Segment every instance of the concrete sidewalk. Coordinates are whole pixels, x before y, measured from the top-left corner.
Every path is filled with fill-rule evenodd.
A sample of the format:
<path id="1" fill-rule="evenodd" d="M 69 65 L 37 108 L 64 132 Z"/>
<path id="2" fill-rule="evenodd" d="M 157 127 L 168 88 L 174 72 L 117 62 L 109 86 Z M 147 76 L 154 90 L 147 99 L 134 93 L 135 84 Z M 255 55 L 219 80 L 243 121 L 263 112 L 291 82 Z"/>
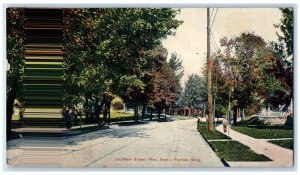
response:
<path id="1" fill-rule="evenodd" d="M 274 144 L 268 143 L 267 140 L 263 139 L 257 139 L 235 131 L 231 129 L 230 128 L 229 135 L 233 139 L 231 140 L 235 140 L 243 144 L 248 146 L 255 152 L 259 154 L 262 154 L 271 159 L 273 161 L 259 162 L 228 162 L 228 164 L 232 167 L 277 167 L 281 168 L 286 167 L 292 167 L 293 165 L 293 150 L 288 150 L 290 149 L 283 148 Z M 221 125 L 215 128 L 217 129 L 217 130 L 223 133 L 223 126 Z"/>

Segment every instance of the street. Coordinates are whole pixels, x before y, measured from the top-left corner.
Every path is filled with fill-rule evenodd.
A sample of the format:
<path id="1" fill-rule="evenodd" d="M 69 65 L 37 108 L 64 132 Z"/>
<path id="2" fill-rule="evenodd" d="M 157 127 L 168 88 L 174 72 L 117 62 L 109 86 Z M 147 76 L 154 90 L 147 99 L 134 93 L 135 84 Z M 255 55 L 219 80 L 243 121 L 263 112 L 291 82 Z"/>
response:
<path id="1" fill-rule="evenodd" d="M 14 167 L 71 167 L 91 167 L 95 168 L 106 167 L 142 167 L 146 168 L 157 167 L 167 167 L 171 168 L 188 167 L 224 167 L 221 161 L 212 150 L 199 133 L 196 128 L 196 119 L 178 120 L 171 122 L 148 122 L 136 124 L 122 125 L 111 125 L 109 129 L 101 130 L 81 135 L 65 137 L 51 137 L 47 138 L 25 137 L 21 139 L 12 140 L 8 142 L 8 165 Z"/>

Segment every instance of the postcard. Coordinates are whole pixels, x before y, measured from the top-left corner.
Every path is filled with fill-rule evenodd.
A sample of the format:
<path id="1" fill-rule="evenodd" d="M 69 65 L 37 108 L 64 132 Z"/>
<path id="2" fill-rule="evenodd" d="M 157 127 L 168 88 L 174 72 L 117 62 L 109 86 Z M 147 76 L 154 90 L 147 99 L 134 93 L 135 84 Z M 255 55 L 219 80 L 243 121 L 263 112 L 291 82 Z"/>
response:
<path id="1" fill-rule="evenodd" d="M 105 8 L 96 6 L 92 8 L 48 7 L 10 7 L 6 9 L 6 134 L 7 142 L 6 163 L 9 168 L 135 168 L 253 168 L 294 167 L 294 114 L 293 110 L 294 98 L 293 88 L 294 62 L 294 6 L 249 8 L 243 7 L 147 8 Z"/>

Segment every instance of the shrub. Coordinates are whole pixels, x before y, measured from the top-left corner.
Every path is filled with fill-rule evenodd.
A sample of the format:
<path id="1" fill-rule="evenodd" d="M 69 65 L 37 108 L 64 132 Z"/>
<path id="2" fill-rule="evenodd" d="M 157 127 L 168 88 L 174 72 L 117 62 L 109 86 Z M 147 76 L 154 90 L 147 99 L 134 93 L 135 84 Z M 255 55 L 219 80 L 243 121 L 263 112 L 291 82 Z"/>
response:
<path id="1" fill-rule="evenodd" d="M 293 127 L 293 116 L 291 115 L 290 114 L 287 118 L 287 119 L 285 123 L 286 126 Z"/>

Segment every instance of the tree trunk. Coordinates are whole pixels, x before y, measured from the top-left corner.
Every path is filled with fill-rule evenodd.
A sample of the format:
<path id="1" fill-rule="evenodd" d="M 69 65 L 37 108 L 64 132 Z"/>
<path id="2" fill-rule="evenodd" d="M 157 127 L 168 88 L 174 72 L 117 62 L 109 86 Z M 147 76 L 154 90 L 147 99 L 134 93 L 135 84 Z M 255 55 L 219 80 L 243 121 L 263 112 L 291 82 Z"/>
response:
<path id="1" fill-rule="evenodd" d="M 166 106 L 165 109 L 164 108 L 165 111 L 165 115 L 164 113 L 165 116 L 165 120 L 166 118 Z"/>
<path id="2" fill-rule="evenodd" d="M 99 97 L 96 97 L 95 102 L 94 108 L 95 114 L 94 113 L 95 117 L 95 123 L 99 126 L 100 125 L 99 121 L 100 111 L 98 103 L 99 103 Z"/>
<path id="3" fill-rule="evenodd" d="M 134 105 L 135 106 L 134 109 L 134 122 L 138 122 L 138 99 L 136 98 Z"/>
<path id="4" fill-rule="evenodd" d="M 108 105 L 108 124 L 110 124 L 111 112 L 110 107 L 111 109 L 111 104 L 112 100 L 109 100 Z"/>
<path id="5" fill-rule="evenodd" d="M 160 106 L 159 108 L 158 106 L 158 120 L 160 120 L 161 110 Z"/>
<path id="6" fill-rule="evenodd" d="M 11 127 L 13 111 L 14 103 L 15 98 L 16 100 L 18 85 L 18 83 L 15 79 L 13 85 L 11 89 L 7 95 L 7 99 L 6 114 L 6 129 L 7 139 L 11 134 Z"/>
<path id="7" fill-rule="evenodd" d="M 98 104 L 99 100 L 99 98 L 97 104 L 96 105 L 97 107 L 95 117 L 96 122 L 98 125 L 99 127 L 100 123 L 100 114 L 102 113 L 102 109 L 105 103 L 105 98 L 104 96 L 99 106 Z M 97 99 L 96 100 L 97 102 Z M 102 123 L 102 120 L 101 121 Z"/>
<path id="8" fill-rule="evenodd" d="M 142 120 L 144 120 L 146 107 L 146 103 L 143 103 L 142 116 Z"/>
<path id="9" fill-rule="evenodd" d="M 103 120 L 106 121 L 107 121 L 108 110 L 107 105 L 108 104 L 105 104 L 103 114 Z"/>
<path id="10" fill-rule="evenodd" d="M 237 124 L 238 110 L 238 106 L 234 106 L 234 110 L 233 121 L 233 125 L 236 125 Z"/>
<path id="11" fill-rule="evenodd" d="M 137 113 L 136 108 L 136 99 L 134 102 L 134 124 L 136 121 L 136 111 Z"/>
<path id="12" fill-rule="evenodd" d="M 85 95 L 85 123 L 87 124 L 89 121 L 89 117 L 88 114 L 89 116 L 88 107 L 88 100 L 89 102 L 87 95 Z"/>

